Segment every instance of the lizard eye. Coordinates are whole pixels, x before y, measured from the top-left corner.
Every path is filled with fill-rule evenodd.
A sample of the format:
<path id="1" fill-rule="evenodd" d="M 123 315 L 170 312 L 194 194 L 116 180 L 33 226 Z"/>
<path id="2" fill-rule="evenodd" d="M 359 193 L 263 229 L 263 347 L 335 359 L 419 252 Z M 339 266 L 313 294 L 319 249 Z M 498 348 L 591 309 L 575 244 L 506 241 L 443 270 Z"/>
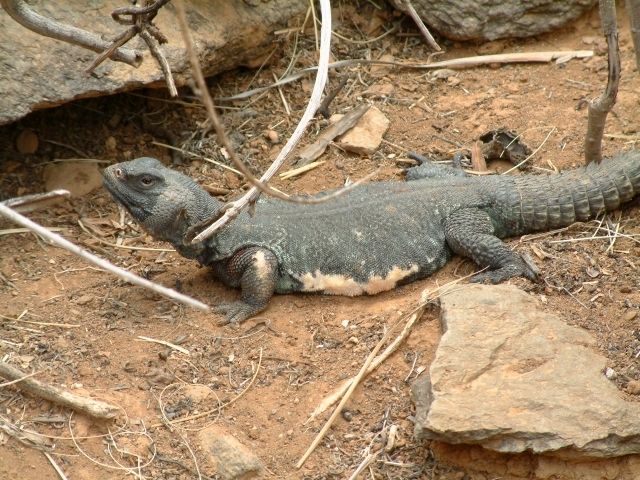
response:
<path id="1" fill-rule="evenodd" d="M 140 178 L 140 182 L 143 187 L 149 187 L 151 186 L 155 183 L 155 179 L 151 176 L 147 175 L 145 175 Z"/>

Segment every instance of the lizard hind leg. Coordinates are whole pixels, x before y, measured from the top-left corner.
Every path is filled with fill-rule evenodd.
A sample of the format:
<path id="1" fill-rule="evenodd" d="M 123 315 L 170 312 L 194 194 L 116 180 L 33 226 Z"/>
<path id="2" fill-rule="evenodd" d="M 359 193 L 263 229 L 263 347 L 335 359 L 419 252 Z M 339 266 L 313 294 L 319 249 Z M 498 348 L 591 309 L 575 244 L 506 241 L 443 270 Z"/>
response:
<path id="1" fill-rule="evenodd" d="M 278 262 L 276 256 L 268 249 L 257 247 L 249 247 L 236 252 L 229 260 L 223 268 L 218 271 L 218 275 L 226 275 L 228 284 L 237 284 L 242 288 L 239 301 L 219 304 L 214 311 L 225 315 L 225 319 L 218 323 L 222 325 L 237 325 L 252 316 L 264 310 L 275 290 L 277 279 Z"/>
<path id="2" fill-rule="evenodd" d="M 417 166 L 406 169 L 406 180 L 436 179 L 456 177 L 465 177 L 469 175 L 462 169 L 462 155 L 458 152 L 454 157 L 452 166 L 436 163 L 424 156 L 411 151 L 407 156 L 419 162 Z"/>
<path id="3" fill-rule="evenodd" d="M 488 214 L 482 210 L 471 208 L 454 211 L 447 219 L 445 225 L 445 233 L 447 244 L 456 253 L 470 258 L 481 267 L 488 268 L 488 271 L 482 272 L 472 277 L 471 282 L 478 283 L 499 283 L 513 277 L 522 276 L 533 281 L 537 280 L 537 269 L 530 260 L 526 260 L 518 254 L 509 249 L 495 234 L 493 225 Z"/>

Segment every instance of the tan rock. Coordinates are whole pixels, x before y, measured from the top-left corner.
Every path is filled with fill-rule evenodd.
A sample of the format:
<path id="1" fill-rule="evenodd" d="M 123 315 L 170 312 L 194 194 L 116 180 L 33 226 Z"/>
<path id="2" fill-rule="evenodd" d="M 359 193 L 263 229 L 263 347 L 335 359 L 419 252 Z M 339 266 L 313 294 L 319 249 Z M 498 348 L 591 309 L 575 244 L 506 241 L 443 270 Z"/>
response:
<path id="1" fill-rule="evenodd" d="M 535 298 L 511 285 L 466 285 L 442 296 L 442 320 L 444 332 L 428 377 L 414 384 L 414 399 L 416 403 L 416 435 L 420 438 L 433 439 L 455 444 L 476 444 L 491 450 L 510 453 L 529 451 L 573 458 L 615 457 L 640 452 L 640 404 L 624 400 L 624 395 L 603 374 L 607 360 L 596 351 L 593 338 L 584 330 L 568 325 L 556 316 L 543 311 Z"/>
<path id="2" fill-rule="evenodd" d="M 246 446 L 241 443 L 235 438 L 218 425 L 212 425 L 198 432 L 198 439 L 200 446 L 215 469 L 218 476 L 224 480 L 248 480 L 258 477 L 263 468 L 262 463 L 258 457 Z"/>
<path id="3" fill-rule="evenodd" d="M 389 128 L 389 121 L 385 115 L 376 107 L 371 107 L 361 118 L 353 128 L 338 139 L 338 145 L 345 150 L 362 155 L 371 155 L 378 149 L 382 141 L 383 136 Z"/>
<path id="4" fill-rule="evenodd" d="M 102 177 L 99 170 L 98 164 L 91 162 L 81 162 L 66 161 L 47 165 L 44 170 L 43 175 L 46 190 L 51 191 L 57 189 L 66 189 L 74 196 L 83 196 L 99 188 L 102 184 Z"/>

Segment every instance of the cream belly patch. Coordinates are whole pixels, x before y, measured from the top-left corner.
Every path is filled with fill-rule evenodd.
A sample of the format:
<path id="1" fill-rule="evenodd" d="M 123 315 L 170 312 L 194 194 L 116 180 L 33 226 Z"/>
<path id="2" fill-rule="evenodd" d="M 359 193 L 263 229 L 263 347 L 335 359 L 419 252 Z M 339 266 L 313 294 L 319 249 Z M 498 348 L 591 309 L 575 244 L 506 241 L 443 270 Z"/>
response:
<path id="1" fill-rule="evenodd" d="M 374 294 L 393 289 L 400 281 L 413 274 L 418 272 L 419 268 L 416 264 L 407 268 L 395 267 L 388 272 L 385 276 L 373 275 L 365 282 L 358 282 L 351 278 L 344 275 L 336 274 L 325 274 L 318 270 L 313 273 L 307 273 L 303 275 L 295 275 L 296 279 L 301 282 L 302 286 L 301 290 L 307 292 L 322 292 L 328 294 L 350 296 L 356 296 L 366 294 Z"/>

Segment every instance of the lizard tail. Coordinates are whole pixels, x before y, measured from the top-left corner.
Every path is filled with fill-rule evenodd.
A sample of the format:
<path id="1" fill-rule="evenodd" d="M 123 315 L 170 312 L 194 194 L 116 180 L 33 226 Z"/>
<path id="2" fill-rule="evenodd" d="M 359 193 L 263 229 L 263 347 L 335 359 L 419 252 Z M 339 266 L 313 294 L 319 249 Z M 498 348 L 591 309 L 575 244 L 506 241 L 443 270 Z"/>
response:
<path id="1" fill-rule="evenodd" d="M 525 231 L 546 230 L 567 226 L 577 221 L 586 221 L 606 212 L 614 210 L 640 193 L 640 150 L 632 150 L 620 154 L 610 159 L 606 159 L 598 164 L 593 163 L 578 169 L 561 173 L 557 175 L 516 177 L 516 183 L 520 198 L 515 207 L 519 212 L 520 227 Z"/>

